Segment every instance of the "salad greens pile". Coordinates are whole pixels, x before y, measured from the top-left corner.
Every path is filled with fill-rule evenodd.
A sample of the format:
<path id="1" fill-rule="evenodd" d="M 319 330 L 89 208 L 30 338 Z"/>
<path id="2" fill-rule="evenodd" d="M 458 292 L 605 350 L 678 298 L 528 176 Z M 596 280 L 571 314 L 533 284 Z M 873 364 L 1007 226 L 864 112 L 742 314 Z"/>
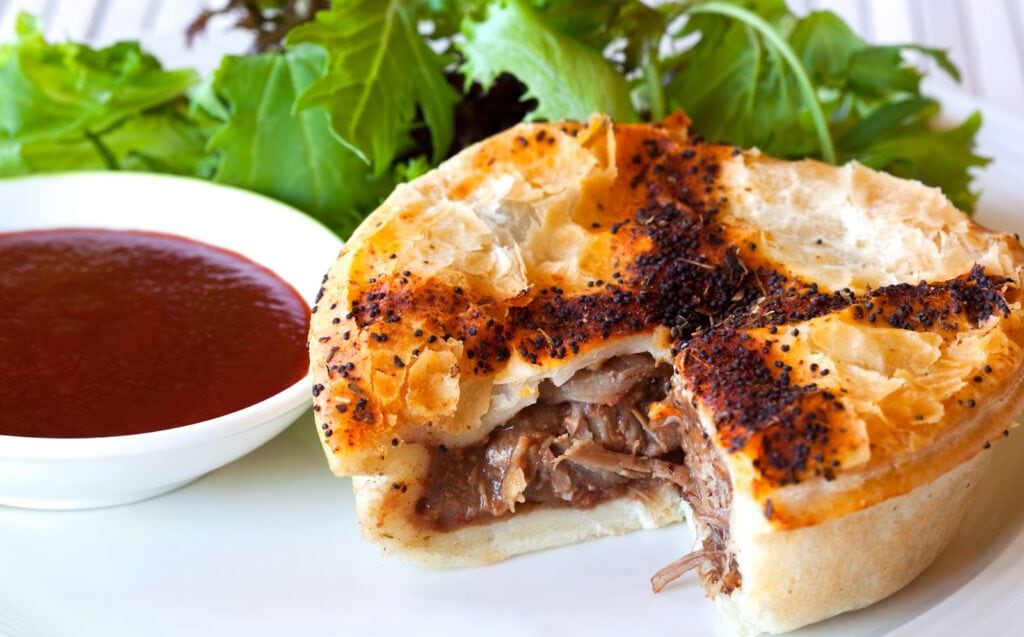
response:
<path id="1" fill-rule="evenodd" d="M 167 70 L 132 41 L 97 49 L 79 43 L 47 43 L 37 19 L 22 14 L 12 43 L 0 45 L 0 176 L 83 169 L 143 170 L 196 176 L 257 191 L 299 207 L 345 236 L 400 182 L 417 176 L 461 148 L 520 120 L 583 119 L 598 111 L 622 121 L 657 120 L 682 107 L 705 137 L 788 158 L 813 157 L 837 164 L 851 160 L 941 188 L 960 209 L 974 208 L 970 169 L 988 162 L 973 152 L 979 114 L 945 131 L 932 128 L 940 104 L 920 92 L 921 74 L 906 54 L 929 57 L 956 79 L 957 72 L 943 51 L 913 45 L 877 46 L 866 44 L 834 13 L 818 10 L 798 19 L 781 0 L 682 0 L 650 6 L 639 0 L 337 0 L 319 12 L 296 0 L 244 2 L 251 15 L 239 22 L 257 31 L 256 42 L 263 52 L 224 58 L 211 78 L 201 78 L 190 69 Z"/>

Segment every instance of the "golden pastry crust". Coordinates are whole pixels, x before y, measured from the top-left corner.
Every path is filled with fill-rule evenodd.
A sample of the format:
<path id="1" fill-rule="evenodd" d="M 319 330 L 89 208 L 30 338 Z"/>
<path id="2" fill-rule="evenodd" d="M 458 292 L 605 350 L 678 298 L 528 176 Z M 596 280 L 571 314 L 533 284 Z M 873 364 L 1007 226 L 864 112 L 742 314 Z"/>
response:
<path id="1" fill-rule="evenodd" d="M 539 379 L 565 380 L 576 370 L 617 353 L 646 350 L 663 357 L 690 314 L 722 315 L 744 295 L 775 285 L 770 302 L 794 291 L 805 309 L 782 299 L 767 318 L 743 313 L 735 331 L 778 346 L 765 356 L 749 346 L 756 358 L 792 366 L 788 386 L 817 385 L 849 410 L 827 416 L 848 431 L 831 433 L 822 458 L 774 471 L 765 450 L 751 440 L 726 455 L 757 484 L 758 499 L 840 461 L 829 473 L 837 476 L 895 462 L 963 435 L 973 422 L 996 422 L 989 412 L 1013 411 L 1021 377 L 1020 246 L 1009 236 L 988 232 L 954 209 L 937 191 L 853 165 L 834 169 L 811 161 L 784 162 L 688 139 L 685 120 L 671 120 L 660 126 L 618 125 L 597 117 L 587 124 L 525 124 L 470 148 L 421 179 L 401 187 L 358 229 L 327 276 L 312 324 L 311 360 L 318 388 L 318 421 L 328 427 L 325 442 L 340 474 L 378 473 L 394 442 L 464 444 L 481 440 L 495 425 L 531 402 Z M 964 444 L 937 473 L 963 461 L 1002 430 L 998 427 Z M 682 350 L 680 370 L 697 369 L 696 342 Z M 723 448 L 736 447 L 737 431 L 719 427 Z M 913 325 L 917 312 L 941 312 L 926 325 Z M 909 302 L 908 325 L 889 325 Z M 717 340 L 712 329 L 701 334 L 700 344 Z M 788 520 L 777 501 L 778 522 Z M 910 240 L 915 250 L 895 251 Z M 847 266 L 852 254 L 862 263 Z"/>
<path id="2" fill-rule="evenodd" d="M 428 175 L 400 187 L 357 229 L 327 276 L 313 316 L 310 342 L 311 366 L 315 379 L 319 423 L 327 425 L 325 440 L 335 470 L 342 474 L 378 473 L 384 469 L 393 442 L 462 445 L 482 439 L 497 424 L 535 400 L 538 383 L 547 377 L 563 382 L 576 371 L 619 352 L 650 351 L 663 358 L 669 355 L 670 329 L 652 317 L 639 282 L 625 283 L 626 267 L 648 249 L 619 228 L 643 200 L 640 187 L 624 181 L 616 160 L 626 143 L 643 153 L 646 127 L 616 130 L 607 119 L 597 118 L 586 124 L 541 124 L 521 126 L 467 149 Z M 664 144 L 685 143 L 685 128 L 663 128 Z M 707 146 L 709 155 L 727 156 L 732 149 Z"/>
<path id="3" fill-rule="evenodd" d="M 425 487 L 428 448 L 471 446 L 537 399 L 542 380 L 561 386 L 578 371 L 614 357 L 642 352 L 675 365 L 677 394 L 696 413 L 725 465 L 732 485 L 734 545 L 741 566 L 786 558 L 787 537 L 846 537 L 853 542 L 884 501 L 901 502 L 936 514 L 936 552 L 956 526 L 918 501 L 945 476 L 979 467 L 978 452 L 1005 434 L 1024 399 L 1024 335 L 1020 297 L 1024 251 L 1016 239 L 983 228 L 955 209 L 937 190 L 851 164 L 837 168 L 810 161 L 787 162 L 694 138 L 680 114 L 656 125 L 617 125 L 599 116 L 586 123 L 523 124 L 465 150 L 425 176 L 398 188 L 357 230 L 326 277 L 313 315 L 310 344 L 316 415 L 331 468 L 339 475 L 361 475 L 360 518 L 367 535 L 394 551 L 436 564 L 492 561 L 510 554 L 498 545 L 514 531 L 430 530 L 417 523 L 416 504 Z M 856 591 L 825 606 L 787 611 L 743 600 L 776 599 L 765 582 L 745 584 L 729 597 L 750 625 L 774 631 L 847 610 L 905 583 L 894 580 L 881 589 Z M 660 501 L 619 506 L 620 524 L 582 529 L 588 516 L 568 509 L 543 512 L 556 537 L 539 533 L 533 545 L 519 537 L 514 553 L 677 519 Z M 513 524 L 503 517 L 490 526 Z"/>
<path id="4" fill-rule="evenodd" d="M 980 453 L 934 481 L 912 491 L 824 523 L 788 530 L 765 530 L 757 523 L 762 511 L 755 505 L 734 518 L 735 530 L 734 545 L 741 548 L 736 556 L 745 582 L 730 595 L 718 595 L 714 601 L 739 634 L 780 633 L 845 612 L 865 607 L 896 592 L 920 574 L 949 542 L 959 526 L 991 454 L 990 450 Z M 754 524 L 744 524 L 744 518 L 754 520 Z"/>

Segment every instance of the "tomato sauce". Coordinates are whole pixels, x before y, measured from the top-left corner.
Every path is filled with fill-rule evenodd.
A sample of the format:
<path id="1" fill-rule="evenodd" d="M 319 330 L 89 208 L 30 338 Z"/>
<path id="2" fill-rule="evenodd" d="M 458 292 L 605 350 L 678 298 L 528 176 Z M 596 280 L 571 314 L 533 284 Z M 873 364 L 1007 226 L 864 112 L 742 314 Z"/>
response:
<path id="1" fill-rule="evenodd" d="M 306 343 L 310 308 L 291 286 L 265 268 L 237 254 L 188 239 L 155 233 L 98 229 L 59 229 L 0 234 L 0 434 L 36 437 L 71 438 L 122 435 L 166 429 L 207 420 L 259 402 L 304 378 L 308 365 Z"/>

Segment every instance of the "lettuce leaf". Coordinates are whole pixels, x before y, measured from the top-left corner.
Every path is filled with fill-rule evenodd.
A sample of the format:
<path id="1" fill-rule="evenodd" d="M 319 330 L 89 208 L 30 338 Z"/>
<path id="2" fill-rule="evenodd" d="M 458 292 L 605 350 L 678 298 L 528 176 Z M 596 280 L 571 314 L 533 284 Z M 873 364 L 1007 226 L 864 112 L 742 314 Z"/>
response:
<path id="1" fill-rule="evenodd" d="M 132 41 L 97 49 L 77 43 L 47 43 L 35 18 L 19 16 L 15 41 L 0 45 L 0 176 L 60 170 L 97 169 L 147 170 L 199 176 L 255 190 L 298 206 L 345 236 L 399 182 L 420 175 L 455 150 L 519 119 L 584 119 L 599 111 L 621 120 L 658 119 L 677 107 L 686 110 L 703 136 L 791 158 L 810 156 L 837 163 L 851 160 L 940 187 L 961 210 L 973 208 L 972 170 L 988 162 L 973 151 L 980 116 L 942 131 L 934 128 L 940 105 L 921 91 L 921 72 L 905 59 L 909 51 L 928 56 L 955 78 L 958 74 L 943 51 L 914 45 L 874 46 L 863 41 L 836 14 L 818 10 L 798 19 L 781 0 L 671 0 L 650 5 L 638 0 L 337 0 L 311 20 L 287 2 L 245 3 L 257 32 L 266 21 L 296 26 L 281 43 L 280 34 L 257 33 L 259 41 L 281 50 L 259 55 L 226 57 L 213 78 L 199 85 L 194 70 L 167 70 Z"/>
<path id="2" fill-rule="evenodd" d="M 665 89 L 670 108 L 683 108 L 692 119 L 696 130 L 709 139 L 728 142 L 743 147 L 757 146 L 770 153 L 782 151 L 787 156 L 805 156 L 820 151 L 813 123 L 802 97 L 795 77 L 780 54 L 752 26 L 730 17 L 714 14 L 699 14 L 690 17 L 685 27 L 674 36 L 680 40 L 699 33 L 700 42 L 666 64 L 672 75 Z M 758 0 L 754 5 L 758 15 L 773 23 L 784 32 L 793 22 L 782 0 Z"/>
<path id="3" fill-rule="evenodd" d="M 24 13 L 18 17 L 15 42 L 0 46 L 0 113 L 0 176 L 37 172 L 97 168 L 126 169 L 154 169 L 185 174 L 199 174 L 205 157 L 202 127 L 188 117 L 185 92 L 198 81 L 194 70 L 164 70 L 156 59 L 141 51 L 137 43 L 120 42 L 100 50 L 73 43 L 50 44 L 44 40 L 39 22 Z"/>
<path id="4" fill-rule="evenodd" d="M 462 71 L 468 79 L 479 82 L 487 89 L 501 73 L 511 73 L 527 86 L 526 98 L 536 100 L 538 106 L 529 114 L 529 118 L 550 120 L 571 119 L 584 120 L 594 113 L 605 113 L 620 121 L 636 120 L 636 115 L 630 100 L 630 88 L 623 74 L 597 50 L 561 32 L 549 24 L 523 0 L 508 0 L 492 3 L 483 22 L 465 19 L 462 29 L 465 40 L 458 48 L 465 59 Z"/>
<path id="5" fill-rule="evenodd" d="M 189 116 L 185 102 L 164 109 L 144 113 L 127 119 L 121 124 L 110 129 L 100 137 L 86 137 L 51 140 L 39 139 L 20 143 L 18 156 L 20 169 L 12 165 L 5 166 L 0 158 L 0 174 L 101 169 L 147 171 L 192 176 L 208 176 L 212 171 L 211 159 L 206 151 L 206 133 Z"/>
<path id="6" fill-rule="evenodd" d="M 334 131 L 359 157 L 373 165 L 375 173 L 379 175 L 387 171 L 396 157 L 412 145 L 411 132 L 420 126 L 420 116 L 430 133 L 433 161 L 440 161 L 446 154 L 454 135 L 454 105 L 459 97 L 444 76 L 447 60 L 433 51 L 419 33 L 414 4 L 400 0 L 351 0 L 334 2 L 330 10 L 318 12 L 314 21 L 299 26 L 290 32 L 286 41 L 287 47 L 309 42 L 323 48 L 328 60 L 324 74 L 299 94 L 298 110 L 322 106 L 330 115 Z"/>
<path id="7" fill-rule="evenodd" d="M 780 0 L 714 0 L 679 9 L 690 14 L 683 28 L 671 35 L 676 42 L 699 35 L 699 41 L 662 63 L 670 78 L 664 90 L 670 107 L 681 107 L 689 113 L 697 130 L 709 138 L 744 146 L 756 146 L 770 154 L 785 158 L 815 157 L 836 163 L 857 160 L 872 167 L 939 187 L 960 209 L 972 211 L 978 195 L 970 189 L 971 169 L 989 162 L 974 152 L 974 139 L 981 119 L 977 114 L 947 131 L 932 130 L 939 104 L 921 93 L 921 72 L 905 59 L 906 51 L 916 51 L 932 58 L 941 68 L 957 79 L 959 74 L 943 51 L 914 45 L 870 45 L 857 36 L 836 14 L 817 10 L 798 20 Z"/>
<path id="8" fill-rule="evenodd" d="M 361 219 L 361 215 L 374 207 L 395 185 L 390 173 L 378 176 L 332 133 L 329 114 L 322 108 L 316 107 L 294 112 L 296 98 L 323 74 L 328 54 L 314 45 L 297 45 L 282 53 L 225 57 L 214 76 L 212 90 L 223 102 L 220 108 L 206 96 L 205 109 L 226 119 L 210 140 L 210 149 L 218 154 L 218 165 L 214 177 L 216 181 L 256 191 L 290 204 L 316 217 L 343 236 L 348 236 Z"/>

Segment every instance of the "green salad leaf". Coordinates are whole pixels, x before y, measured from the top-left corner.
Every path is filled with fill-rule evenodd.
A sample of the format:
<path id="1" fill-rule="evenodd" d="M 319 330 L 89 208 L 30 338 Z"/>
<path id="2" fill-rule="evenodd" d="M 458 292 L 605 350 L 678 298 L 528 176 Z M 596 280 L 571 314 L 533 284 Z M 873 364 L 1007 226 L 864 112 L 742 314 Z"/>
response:
<path id="1" fill-rule="evenodd" d="M 782 0 L 758 0 L 747 5 L 757 11 L 748 19 L 715 12 L 693 14 L 675 38 L 682 39 L 699 33 L 700 39 L 696 45 L 667 62 L 666 69 L 672 76 L 665 89 L 670 108 L 684 108 L 704 136 L 745 147 L 757 146 L 770 153 L 783 149 L 790 157 L 831 152 L 831 139 L 819 140 L 811 109 L 819 106 L 813 93 L 802 95 L 798 77 L 778 46 L 767 40 L 766 33 L 784 37 L 794 22 Z M 727 9 L 737 6 L 729 3 L 707 3 L 700 8 L 717 6 Z"/>
<path id="2" fill-rule="evenodd" d="M 140 50 L 136 43 L 121 42 L 99 50 L 73 43 L 50 44 L 45 41 L 38 21 L 22 13 L 17 24 L 15 42 L 0 46 L 0 112 L 0 175 L 92 168 L 131 169 L 145 168 L 185 174 L 199 174 L 205 159 L 203 134 L 198 123 L 189 120 L 184 93 L 198 81 L 193 70 L 164 70 L 156 59 Z"/>
<path id="3" fill-rule="evenodd" d="M 221 115 L 225 123 L 212 135 L 209 146 L 220 156 L 214 180 L 259 192 L 288 203 L 318 218 L 344 236 L 349 235 L 362 218 L 361 213 L 373 207 L 395 186 L 391 174 L 373 175 L 370 168 L 332 133 L 329 113 L 319 106 L 295 112 L 296 98 L 322 75 L 328 55 L 316 45 L 298 45 L 284 52 L 225 57 L 214 75 L 212 90 L 224 101 L 221 108 L 207 96 L 203 108 Z"/>
<path id="4" fill-rule="evenodd" d="M 133 170 L 193 176 L 207 176 L 212 173 L 212 162 L 206 148 L 206 133 L 189 115 L 184 100 L 168 107 L 131 117 L 99 136 L 85 135 L 81 137 L 24 142 L 19 145 L 19 159 L 24 170 L 11 170 L 8 174 L 17 174 L 21 172 L 48 172 L 78 170 Z M 0 174 L 5 171 L 0 159 Z"/>
<path id="5" fill-rule="evenodd" d="M 939 187 L 961 210 L 973 209 L 972 171 L 989 162 L 974 151 L 980 116 L 938 127 L 940 104 L 921 90 L 922 75 L 910 56 L 926 57 L 957 80 L 957 72 L 944 51 L 912 44 L 876 46 L 865 42 L 834 13 L 819 10 L 797 17 L 782 0 L 666 0 L 652 5 L 640 0 L 346 0 L 310 2 L 232 0 L 219 9 L 201 13 L 188 32 L 194 36 L 214 15 L 233 14 L 241 27 L 252 30 L 258 54 L 225 57 L 213 77 L 200 82 L 193 69 L 167 70 L 132 41 L 97 49 L 73 42 L 47 43 L 36 19 L 20 15 L 13 42 L 0 45 L 0 177 L 48 171 L 90 169 L 144 170 L 197 176 L 258 191 L 296 206 L 346 236 L 399 183 L 423 174 L 453 152 L 521 120 L 585 119 L 599 111 L 621 121 L 657 119 L 683 108 L 704 137 L 788 158 L 811 157 L 834 163 L 852 161 Z"/>
<path id="6" fill-rule="evenodd" d="M 972 211 L 978 195 L 970 190 L 970 169 L 988 163 L 974 152 L 974 139 L 981 118 L 976 114 L 960 125 L 942 132 L 933 129 L 938 103 L 920 93 L 921 73 L 904 55 L 911 50 L 933 58 L 941 68 L 958 80 L 959 75 L 943 51 L 914 45 L 871 45 L 862 40 L 834 12 L 816 11 L 797 19 L 781 0 L 716 0 L 685 7 L 690 16 L 681 30 L 671 36 L 676 40 L 699 35 L 699 42 L 664 63 L 670 78 L 664 90 L 670 107 L 683 107 L 705 137 L 744 146 L 756 146 L 770 154 L 786 158 L 815 157 L 837 164 L 856 159 L 869 166 L 940 187 L 960 209 Z"/>
<path id="7" fill-rule="evenodd" d="M 324 107 L 330 115 L 335 132 L 360 158 L 372 163 L 378 176 L 386 171 L 397 156 L 412 145 L 411 132 L 423 121 L 430 133 L 433 161 L 440 161 L 446 154 L 454 135 L 454 105 L 459 97 L 444 76 L 445 59 L 433 51 L 419 34 L 413 4 L 402 0 L 351 0 L 333 3 L 331 9 L 317 13 L 315 20 L 290 31 L 286 42 L 288 47 L 307 42 L 321 46 L 328 56 L 326 72 L 302 92 L 297 108 Z"/>
<path id="8" fill-rule="evenodd" d="M 536 99 L 538 105 L 528 116 L 534 119 L 573 119 L 584 120 L 594 113 L 606 113 L 621 121 L 635 120 L 636 115 L 630 101 L 630 89 L 625 77 L 597 50 L 559 31 L 549 24 L 523 0 L 492 3 L 482 23 L 467 19 L 463 24 L 464 43 L 458 47 L 465 59 L 462 69 L 467 78 L 477 81 L 486 88 L 502 73 L 511 73 L 527 86 L 526 99 Z"/>

